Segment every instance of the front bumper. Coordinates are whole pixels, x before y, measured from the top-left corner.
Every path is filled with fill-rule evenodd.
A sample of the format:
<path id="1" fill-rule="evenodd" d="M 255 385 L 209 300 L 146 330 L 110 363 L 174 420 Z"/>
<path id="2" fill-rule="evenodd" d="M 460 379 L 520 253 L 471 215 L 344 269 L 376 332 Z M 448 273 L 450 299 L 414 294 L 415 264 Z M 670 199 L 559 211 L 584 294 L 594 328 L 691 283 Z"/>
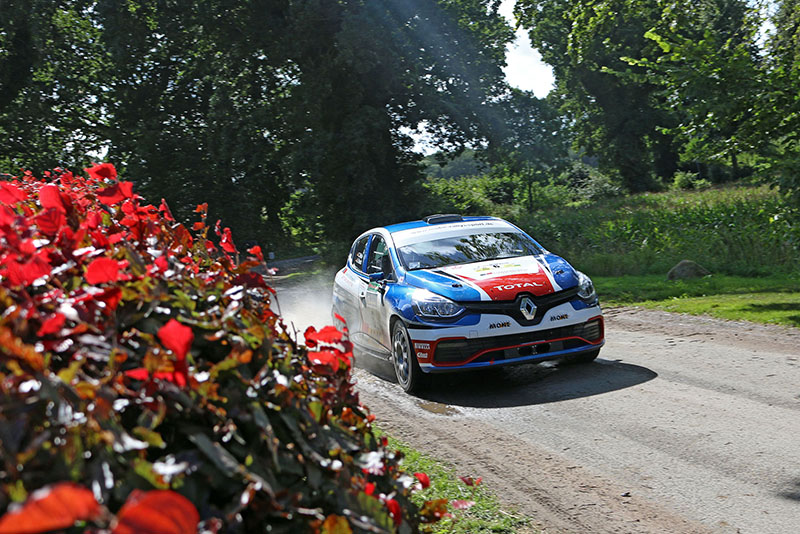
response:
<path id="1" fill-rule="evenodd" d="M 598 306 L 584 310 L 567 325 L 551 327 L 541 325 L 531 328 L 509 328 L 515 332 L 502 335 L 490 335 L 496 333 L 486 329 L 417 329 L 410 326 L 409 331 L 420 367 L 424 372 L 435 373 L 548 360 L 599 349 L 604 343 L 604 321 Z M 490 316 L 482 319 L 481 323 L 491 325 L 506 324 Z"/>

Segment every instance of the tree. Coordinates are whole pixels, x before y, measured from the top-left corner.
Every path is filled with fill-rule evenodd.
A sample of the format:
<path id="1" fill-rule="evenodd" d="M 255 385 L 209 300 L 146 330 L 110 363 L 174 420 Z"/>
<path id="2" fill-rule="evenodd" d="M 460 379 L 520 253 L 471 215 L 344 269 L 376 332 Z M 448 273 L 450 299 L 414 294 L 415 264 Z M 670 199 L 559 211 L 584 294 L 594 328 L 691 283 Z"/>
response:
<path id="1" fill-rule="evenodd" d="M 647 69 L 647 79 L 658 86 L 662 97 L 676 112 L 678 123 L 670 132 L 682 142 L 685 159 L 709 163 L 731 162 L 734 176 L 738 176 L 738 155 L 743 152 L 756 150 L 766 140 L 751 128 L 764 86 L 765 78 L 758 47 L 756 43 L 761 22 L 757 11 L 750 8 L 744 0 L 703 0 L 696 2 L 669 3 L 664 7 L 659 23 L 644 35 L 660 46 L 661 53 L 642 60 L 628 59 L 629 63 Z"/>
<path id="2" fill-rule="evenodd" d="M 0 2 L 0 165 L 10 172 L 17 172 L 22 165 L 41 171 L 60 165 L 86 165 L 90 153 L 98 153 L 106 143 L 108 133 L 105 112 L 105 92 L 109 79 L 108 63 L 99 41 L 100 30 L 93 25 L 89 15 L 94 2 L 87 0 L 19 0 L 12 2 Z"/>
<path id="3" fill-rule="evenodd" d="M 369 226 L 415 216 L 421 174 L 411 138 L 402 131 L 425 121 L 443 147 L 456 147 L 480 140 L 489 141 L 499 127 L 491 102 L 505 90 L 500 64 L 511 31 L 485 0 L 405 1 L 378 3 L 355 0 L 336 2 L 325 0 L 222 2 L 197 1 L 182 3 L 179 9 L 159 0 L 142 0 L 125 4 L 102 0 L 98 10 L 120 83 L 114 87 L 113 119 L 120 127 L 112 141 L 112 152 L 137 174 L 146 177 L 142 190 L 163 193 L 173 205 L 193 207 L 200 198 L 212 199 L 212 213 L 225 219 L 239 234 L 254 240 L 267 233 L 281 239 L 281 230 L 287 226 L 306 243 L 346 242 Z M 266 224 L 254 224 L 262 214 Z"/>
<path id="4" fill-rule="evenodd" d="M 556 78 L 556 90 L 562 109 L 570 117 L 576 136 L 576 143 L 590 155 L 597 155 L 605 173 L 618 173 L 629 190 L 642 190 L 652 186 L 652 177 L 670 177 L 676 168 L 677 154 L 669 136 L 663 134 L 658 127 L 671 126 L 675 120 L 671 112 L 656 95 L 656 87 L 640 76 L 643 70 L 631 67 L 620 58 L 627 56 L 639 56 L 658 52 L 657 46 L 643 35 L 658 19 L 660 11 L 655 3 L 641 0 L 612 1 L 518 0 L 516 10 L 520 23 L 527 28 L 533 45 L 539 49 L 544 60 L 553 67 Z"/>

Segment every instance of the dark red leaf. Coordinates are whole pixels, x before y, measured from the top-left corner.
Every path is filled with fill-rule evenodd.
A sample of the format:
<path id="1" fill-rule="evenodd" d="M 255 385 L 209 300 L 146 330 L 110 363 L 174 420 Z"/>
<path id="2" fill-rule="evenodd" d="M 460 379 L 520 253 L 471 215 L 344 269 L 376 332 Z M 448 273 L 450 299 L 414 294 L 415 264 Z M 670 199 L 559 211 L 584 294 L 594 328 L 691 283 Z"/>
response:
<path id="1" fill-rule="evenodd" d="M 37 332 L 37 336 L 43 336 L 55 333 L 59 331 L 63 326 L 65 322 L 65 315 L 59 312 L 52 315 L 46 320 L 42 324 L 40 328 Z"/>
<path id="2" fill-rule="evenodd" d="M 317 344 L 313 337 L 316 333 L 316 329 L 313 325 L 306 328 L 304 333 L 305 345 L 309 348 L 314 348 Z"/>
<path id="3" fill-rule="evenodd" d="M 189 350 L 194 339 L 194 334 L 191 328 L 182 324 L 174 319 L 170 319 L 157 333 L 158 337 L 164 346 L 175 354 L 180 360 L 184 359 Z"/>
<path id="4" fill-rule="evenodd" d="M 28 197 L 27 193 L 21 190 L 13 184 L 6 182 L 0 182 L 0 202 L 7 204 L 15 204 L 16 202 L 26 200 Z"/>
<path id="5" fill-rule="evenodd" d="M 105 310 L 108 315 L 115 310 L 122 298 L 122 290 L 118 287 L 111 287 L 99 294 L 94 295 L 94 300 L 102 302 L 105 304 Z"/>
<path id="6" fill-rule="evenodd" d="M 477 479 L 473 479 L 472 477 L 465 477 L 461 476 L 459 477 L 466 485 L 471 486 L 475 486 L 480 485 L 481 481 L 482 481 L 482 477 L 478 477 Z"/>
<path id="7" fill-rule="evenodd" d="M 233 280 L 233 285 L 242 285 L 247 287 L 251 287 L 266 288 L 267 285 L 263 278 L 259 273 L 252 272 L 248 272 L 237 275 Z"/>
<path id="8" fill-rule="evenodd" d="M 87 267 L 85 278 L 88 283 L 94 285 L 109 282 L 114 282 L 119 280 L 119 266 L 118 262 L 110 258 L 105 257 L 101 257 L 93 260 Z"/>
<path id="9" fill-rule="evenodd" d="M 167 490 L 155 490 L 144 492 L 134 489 L 117 515 L 117 523 L 111 534 L 196 534 L 199 515 L 195 507 L 188 499 L 173 491 Z"/>
<path id="10" fill-rule="evenodd" d="M 58 187 L 52 184 L 48 184 L 41 187 L 39 191 L 39 200 L 43 208 L 52 208 L 62 212 L 62 213 L 66 213 L 67 211 L 63 203 Z"/>
<path id="11" fill-rule="evenodd" d="M 75 522 L 95 518 L 100 512 L 100 508 L 91 491 L 72 482 L 63 482 L 51 487 L 34 492 L 20 509 L 6 514 L 0 519 L 0 534 L 35 534 L 58 530 L 66 529 L 73 526 Z"/>
<path id="12" fill-rule="evenodd" d="M 89 168 L 85 168 L 84 171 L 88 173 L 90 177 L 97 180 L 114 179 L 118 176 L 115 167 L 110 163 L 103 163 L 101 164 L 97 164 Z"/>

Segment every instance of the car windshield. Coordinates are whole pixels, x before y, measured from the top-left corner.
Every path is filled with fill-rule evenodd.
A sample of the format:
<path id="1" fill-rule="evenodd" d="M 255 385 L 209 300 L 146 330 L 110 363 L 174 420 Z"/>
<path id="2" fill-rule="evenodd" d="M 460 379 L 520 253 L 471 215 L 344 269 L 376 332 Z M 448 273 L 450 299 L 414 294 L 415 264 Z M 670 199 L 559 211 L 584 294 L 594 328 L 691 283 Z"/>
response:
<path id="1" fill-rule="evenodd" d="M 408 270 L 439 268 L 444 266 L 531 255 L 543 254 L 542 250 L 524 234 L 519 232 L 495 232 L 449 237 L 410 244 L 398 248 L 399 257 L 404 266 Z"/>

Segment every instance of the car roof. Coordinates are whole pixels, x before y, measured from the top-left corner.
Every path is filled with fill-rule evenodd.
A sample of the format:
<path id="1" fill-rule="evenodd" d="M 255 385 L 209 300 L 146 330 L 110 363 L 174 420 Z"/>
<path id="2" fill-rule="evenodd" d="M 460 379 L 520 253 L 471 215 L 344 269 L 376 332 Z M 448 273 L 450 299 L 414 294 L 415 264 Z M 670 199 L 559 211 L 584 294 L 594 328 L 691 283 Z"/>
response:
<path id="1" fill-rule="evenodd" d="M 391 233 L 418 228 L 427 227 L 435 227 L 440 224 L 445 224 L 449 222 L 457 222 L 452 219 L 446 219 L 440 222 L 433 218 L 438 216 L 433 216 L 431 217 L 425 217 L 432 222 L 428 222 L 425 220 L 419 220 L 393 224 L 385 226 L 384 229 Z M 502 221 L 502 219 L 489 216 L 462 216 L 460 222 L 480 221 L 493 220 Z"/>

